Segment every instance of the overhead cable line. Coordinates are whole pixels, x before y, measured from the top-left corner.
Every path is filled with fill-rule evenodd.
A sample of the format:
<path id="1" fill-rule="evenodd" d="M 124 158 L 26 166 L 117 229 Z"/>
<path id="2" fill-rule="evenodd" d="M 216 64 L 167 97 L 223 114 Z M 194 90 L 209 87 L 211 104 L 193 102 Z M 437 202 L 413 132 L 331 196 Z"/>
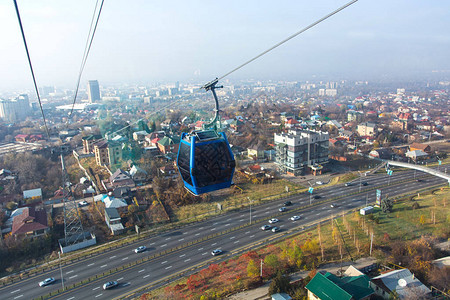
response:
<path id="1" fill-rule="evenodd" d="M 232 70 L 225 74 L 219 77 L 218 80 L 220 80 L 226 77 L 236 71 L 247 65 L 255 60 L 271 51 L 297 36 L 313 27 L 332 16 L 358 1 L 359 0 L 352 0 L 343 6 L 337 9 L 325 16 L 311 24 L 299 31 L 293 34 L 287 38 L 276 44 L 270 48 L 261 53 Z"/>
<path id="2" fill-rule="evenodd" d="M 38 88 L 36 81 L 34 72 L 29 52 L 24 32 L 18 6 L 16 0 L 14 0 L 14 3 L 20 27 L 27 56 L 31 72 L 34 85 L 38 100 L 41 112 L 43 118 L 44 126 L 48 137 L 50 140 L 50 137 L 49 130 L 47 125 L 45 116 L 42 105 Z"/>
<path id="3" fill-rule="evenodd" d="M 297 36 L 306 31 L 339 12 L 358 1 L 359 0 L 352 0 L 346 4 L 330 13 L 318 20 L 299 31 L 295 33 L 256 56 L 251 59 L 240 65 L 234 69 L 212 81 L 218 81 L 228 76 L 232 73 L 238 70 L 247 65 L 255 60 L 271 51 Z M 151 113 L 144 118 L 149 119 L 150 117 L 166 108 L 167 108 L 187 98 L 187 96 L 179 99 L 174 102 L 167 105 Z M 138 123 L 142 119 L 138 119 L 138 120 L 112 133 L 119 132 L 133 125 Z M 204 89 L 206 90 L 209 84 L 205 84 L 196 91 Z"/>
<path id="4" fill-rule="evenodd" d="M 86 42 L 85 48 L 81 64 L 79 73 L 75 92 L 72 106 L 71 110 L 69 114 L 69 118 L 72 115 L 76 101 L 77 96 L 81 79 L 82 73 L 84 69 L 92 44 L 96 31 L 104 2 L 104 0 L 102 0 L 97 16 L 94 28 L 93 25 L 95 17 L 95 16 L 97 12 L 98 0 L 97 0 L 92 18 L 89 33 Z"/>

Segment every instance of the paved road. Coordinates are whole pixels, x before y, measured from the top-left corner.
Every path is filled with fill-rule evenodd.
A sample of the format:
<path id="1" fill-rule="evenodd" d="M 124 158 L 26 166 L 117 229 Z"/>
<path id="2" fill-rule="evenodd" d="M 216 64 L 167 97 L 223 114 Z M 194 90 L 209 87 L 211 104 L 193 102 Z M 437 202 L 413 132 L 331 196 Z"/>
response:
<path id="1" fill-rule="evenodd" d="M 348 209 L 364 206 L 367 198 L 372 203 L 375 198 L 375 187 L 382 186 L 383 195 L 388 194 L 392 196 L 435 184 L 446 184 L 444 179 L 429 177 L 419 183 L 413 179 L 414 171 L 396 172 L 389 180 L 385 174 L 375 175 L 364 178 L 369 185 L 361 188 L 362 193 L 352 194 L 359 191 L 359 180 L 355 181 L 355 186 L 346 187 L 342 185 L 315 190 L 314 194 L 320 195 L 321 199 L 312 199 L 314 206 L 305 208 L 310 202 L 309 194 L 297 195 L 251 208 L 253 225 L 243 226 L 249 223 L 250 212 L 248 207 L 243 210 L 222 215 L 157 236 L 149 237 L 137 243 L 104 253 L 66 266 L 62 268 L 65 286 L 71 285 L 82 280 L 142 259 L 147 256 L 194 242 L 214 233 L 220 233 L 242 225 L 243 227 L 168 253 L 141 263 L 98 280 L 68 291 L 54 299 L 108 299 L 126 294 L 142 286 L 158 282 L 181 271 L 189 271 L 195 266 L 222 260 L 245 247 L 266 239 L 280 237 L 290 230 L 299 229 L 311 222 L 319 220 Z M 61 287 L 60 269 L 56 270 L 3 287 L 0 291 L 3 299 L 32 299 L 48 293 Z M 263 232 L 260 228 L 271 217 L 276 217 L 281 220 L 277 224 L 281 229 L 281 233 Z M 102 291 L 102 284 L 109 280 L 116 280 L 121 284 L 113 290 Z M 38 282 L 50 276 L 58 279 L 55 284 L 46 287 L 38 288 Z M 278 213 L 278 208 L 287 200 L 291 200 L 293 204 L 285 214 Z M 136 255 L 133 250 L 140 245 L 147 245 L 148 251 Z M 224 250 L 224 254 L 214 258 L 209 252 L 217 248 Z M 341 197 L 334 200 L 335 208 L 330 208 L 330 202 L 316 204 L 334 197 Z M 302 218 L 295 222 L 288 219 L 295 214 Z M 399 184 L 395 183 L 408 178 L 409 182 Z M 417 176 L 422 176 L 422 172 L 417 172 Z"/>

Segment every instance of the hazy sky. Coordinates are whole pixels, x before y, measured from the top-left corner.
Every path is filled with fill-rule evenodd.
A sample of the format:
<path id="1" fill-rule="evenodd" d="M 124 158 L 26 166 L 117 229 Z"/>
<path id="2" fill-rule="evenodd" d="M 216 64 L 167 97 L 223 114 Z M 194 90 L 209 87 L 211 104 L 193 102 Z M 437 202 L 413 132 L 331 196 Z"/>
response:
<path id="1" fill-rule="evenodd" d="M 185 1 L 106 0 L 94 42 L 82 79 L 82 88 L 90 78 L 99 80 L 100 84 L 120 83 L 184 82 L 191 80 L 202 82 L 224 74 L 237 66 L 346 3 L 348 1 L 326 0 L 271 0 Z M 442 76 L 449 76 L 450 64 L 450 0 L 360 0 L 343 11 L 231 75 L 230 79 L 262 79 L 309 80 L 315 75 L 338 79 L 344 77 L 370 79 L 387 77 L 400 78 L 427 76 L 434 70 L 444 71 Z M 39 86 L 50 85 L 71 88 L 75 86 L 95 1 L 77 0 L 69 1 L 17 0 Z M 0 2 L 0 89 L 31 89 L 32 82 L 13 2 L 9 0 Z"/>

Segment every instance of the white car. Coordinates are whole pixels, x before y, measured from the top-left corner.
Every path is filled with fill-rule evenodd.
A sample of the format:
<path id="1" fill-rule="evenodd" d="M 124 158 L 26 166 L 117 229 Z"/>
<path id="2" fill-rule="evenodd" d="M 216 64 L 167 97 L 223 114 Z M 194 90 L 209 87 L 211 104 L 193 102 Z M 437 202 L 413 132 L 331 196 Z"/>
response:
<path id="1" fill-rule="evenodd" d="M 268 221 L 268 222 L 272 224 L 275 223 L 279 222 L 279 219 L 275 218 L 273 218 Z"/>
<path id="2" fill-rule="evenodd" d="M 113 288 L 117 286 L 118 286 L 118 282 L 116 281 L 108 281 L 110 282 L 105 282 L 107 283 L 103 284 L 103 289 L 105 290 Z"/>
<path id="3" fill-rule="evenodd" d="M 292 221 L 296 221 L 300 219 L 301 217 L 296 215 L 294 216 L 293 216 L 290 218 Z"/>
<path id="4" fill-rule="evenodd" d="M 275 232 L 273 233 L 278 232 L 280 231 L 280 228 L 275 226 L 275 227 L 272 228 L 272 232 Z"/>
<path id="5" fill-rule="evenodd" d="M 80 201 L 78 204 L 79 207 L 86 206 L 89 204 L 87 201 Z"/>
<path id="6" fill-rule="evenodd" d="M 136 254 L 137 253 L 140 253 L 146 251 L 147 247 L 146 249 L 146 246 L 140 246 L 134 250 Z"/>
<path id="7" fill-rule="evenodd" d="M 224 252 L 220 249 L 216 249 L 214 250 L 210 253 L 214 256 L 222 254 Z"/>
<path id="8" fill-rule="evenodd" d="M 53 277 L 49 277 L 51 278 L 48 278 L 40 282 L 39 281 L 39 286 L 41 287 L 49 285 L 53 283 L 54 281 L 55 283 L 55 279 Z"/>
<path id="9" fill-rule="evenodd" d="M 317 181 L 316 184 L 318 185 L 322 185 L 325 184 L 321 181 Z"/>
<path id="10" fill-rule="evenodd" d="M 283 212 L 287 210 L 287 208 L 286 207 L 282 207 L 278 209 L 280 210 L 278 211 Z"/>

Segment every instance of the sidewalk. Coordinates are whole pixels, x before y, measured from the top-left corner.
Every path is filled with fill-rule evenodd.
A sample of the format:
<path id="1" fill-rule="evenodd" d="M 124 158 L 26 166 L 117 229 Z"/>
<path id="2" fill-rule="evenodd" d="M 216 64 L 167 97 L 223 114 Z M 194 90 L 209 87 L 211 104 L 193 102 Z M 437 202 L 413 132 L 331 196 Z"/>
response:
<path id="1" fill-rule="evenodd" d="M 267 282 L 267 283 L 260 287 L 252 290 L 242 292 L 231 296 L 226 299 L 233 300 L 261 300 L 272 299 L 268 294 L 268 289 L 271 282 Z M 376 262 L 376 258 L 368 257 L 366 258 L 362 258 L 354 262 L 348 261 L 342 263 L 343 272 L 351 265 L 358 269 L 371 265 Z M 331 273 L 336 274 L 341 267 L 340 263 L 332 263 L 328 264 L 325 264 L 319 267 L 316 271 L 321 271 L 323 270 Z M 307 276 L 310 271 L 300 271 L 291 275 L 291 282 L 298 280 Z"/>

